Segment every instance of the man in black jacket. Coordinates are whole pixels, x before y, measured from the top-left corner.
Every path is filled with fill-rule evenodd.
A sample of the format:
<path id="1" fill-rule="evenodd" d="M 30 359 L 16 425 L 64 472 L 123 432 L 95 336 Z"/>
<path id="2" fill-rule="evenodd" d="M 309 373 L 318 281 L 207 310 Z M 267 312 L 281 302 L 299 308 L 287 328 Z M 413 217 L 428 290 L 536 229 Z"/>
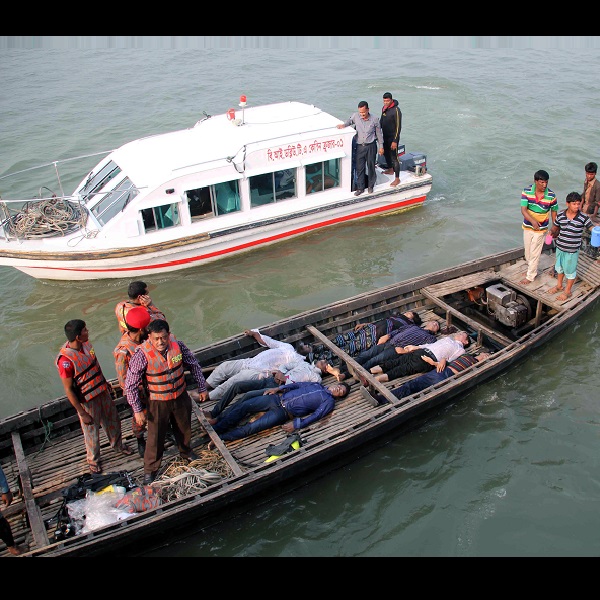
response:
<path id="1" fill-rule="evenodd" d="M 390 187 L 396 187 L 400 182 L 399 176 L 400 168 L 400 164 L 398 158 L 398 146 L 402 123 L 402 114 L 399 108 L 397 100 L 393 99 L 391 93 L 387 92 L 383 94 L 383 105 L 380 120 L 384 143 L 384 155 L 388 169 L 383 172 L 387 174 L 395 173 L 395 179 L 391 182 Z"/>

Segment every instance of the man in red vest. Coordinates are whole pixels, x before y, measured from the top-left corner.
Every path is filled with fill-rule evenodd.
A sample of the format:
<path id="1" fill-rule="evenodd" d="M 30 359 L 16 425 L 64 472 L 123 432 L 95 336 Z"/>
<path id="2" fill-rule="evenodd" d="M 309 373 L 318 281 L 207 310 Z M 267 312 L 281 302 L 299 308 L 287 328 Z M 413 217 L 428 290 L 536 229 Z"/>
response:
<path id="1" fill-rule="evenodd" d="M 133 450 L 123 444 L 120 420 L 110 392 L 111 388 L 104 376 L 92 346 L 89 340 L 89 331 L 84 320 L 74 319 L 66 323 L 64 328 L 67 341 L 61 348 L 56 359 L 56 365 L 64 387 L 66 395 L 72 405 L 77 411 L 83 432 L 88 464 L 91 473 L 101 473 L 99 429 L 103 427 L 113 449 L 126 455 L 133 455 Z"/>
<path id="2" fill-rule="evenodd" d="M 192 401 L 187 391 L 184 371 L 184 367 L 188 368 L 198 385 L 199 398 L 202 402 L 207 400 L 206 382 L 200 365 L 194 355 L 183 342 L 177 340 L 170 331 L 168 321 L 157 319 L 147 325 L 148 338 L 139 348 L 130 360 L 125 383 L 125 391 L 128 401 L 134 412 L 134 418 L 140 427 L 147 425 L 148 434 L 144 456 L 144 485 L 150 485 L 156 477 L 161 464 L 166 434 L 170 422 L 181 457 L 189 462 L 197 458 L 191 447 L 191 421 Z M 139 397 L 139 384 L 144 384 L 148 391 L 147 412 Z"/>
<path id="3" fill-rule="evenodd" d="M 165 315 L 154 305 L 152 300 L 148 293 L 147 283 L 140 281 L 132 281 L 128 287 L 128 294 L 129 300 L 119 302 L 115 308 L 115 314 L 118 321 L 121 334 L 127 332 L 126 316 L 129 310 L 140 306 L 145 308 L 150 316 L 151 320 L 158 319 L 165 319 Z"/>
<path id="4" fill-rule="evenodd" d="M 146 327 L 151 321 L 150 315 L 144 306 L 137 306 L 128 311 L 125 318 L 127 327 L 127 331 L 122 336 L 113 353 L 118 381 L 125 396 L 125 382 L 130 360 L 133 355 L 141 343 L 147 339 L 148 335 Z M 137 441 L 139 454 L 143 459 L 146 445 L 144 434 L 146 430 L 146 424 L 140 427 L 135 418 L 132 418 L 132 431 Z M 147 396 L 144 387 L 139 387 L 140 401 L 145 402 Z"/>

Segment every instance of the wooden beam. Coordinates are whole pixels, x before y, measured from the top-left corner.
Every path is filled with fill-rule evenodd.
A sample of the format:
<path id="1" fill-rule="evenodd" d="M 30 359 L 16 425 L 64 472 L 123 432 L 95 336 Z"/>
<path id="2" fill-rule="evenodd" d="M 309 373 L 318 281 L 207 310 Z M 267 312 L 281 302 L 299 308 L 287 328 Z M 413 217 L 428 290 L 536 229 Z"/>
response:
<path id="1" fill-rule="evenodd" d="M 368 371 L 334 343 L 315 327 L 311 325 L 307 325 L 307 330 L 311 332 L 315 338 L 319 339 L 324 344 L 336 355 L 347 364 L 349 370 L 352 374 L 357 373 L 361 375 L 368 381 L 370 390 L 372 389 L 383 396 L 393 404 L 399 403 L 398 398 L 394 395 Z"/>
<path id="2" fill-rule="evenodd" d="M 441 308 L 449 312 L 461 321 L 469 325 L 475 330 L 482 330 L 491 338 L 503 345 L 508 345 L 512 343 L 512 340 L 500 333 L 472 319 L 449 305 L 439 298 L 422 289 L 422 293 Z"/>
<path id="3" fill-rule="evenodd" d="M 20 436 L 18 431 L 13 431 L 11 435 L 19 472 L 24 500 L 29 520 L 31 531 L 35 542 L 38 547 L 42 548 L 48 545 L 49 541 L 40 508 L 36 503 L 34 498 L 31 473 L 25 456 Z"/>
<path id="4" fill-rule="evenodd" d="M 207 420 L 202 411 L 193 398 L 192 401 L 192 408 L 199 422 L 205 429 L 214 445 L 219 451 L 235 475 L 241 475 L 243 472 L 237 462 L 231 454 L 224 443 Z"/>

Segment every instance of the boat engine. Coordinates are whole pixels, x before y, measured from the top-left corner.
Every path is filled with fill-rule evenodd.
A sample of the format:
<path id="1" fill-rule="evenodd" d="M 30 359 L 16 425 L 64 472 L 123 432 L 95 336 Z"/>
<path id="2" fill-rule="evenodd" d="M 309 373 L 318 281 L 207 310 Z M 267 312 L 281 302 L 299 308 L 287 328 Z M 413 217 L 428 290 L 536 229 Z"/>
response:
<path id="1" fill-rule="evenodd" d="M 505 325 L 512 327 L 517 327 L 527 322 L 531 317 L 531 307 L 529 301 L 523 296 L 516 293 L 516 291 L 509 288 L 502 284 L 496 284 L 486 288 L 486 301 L 488 314 Z"/>

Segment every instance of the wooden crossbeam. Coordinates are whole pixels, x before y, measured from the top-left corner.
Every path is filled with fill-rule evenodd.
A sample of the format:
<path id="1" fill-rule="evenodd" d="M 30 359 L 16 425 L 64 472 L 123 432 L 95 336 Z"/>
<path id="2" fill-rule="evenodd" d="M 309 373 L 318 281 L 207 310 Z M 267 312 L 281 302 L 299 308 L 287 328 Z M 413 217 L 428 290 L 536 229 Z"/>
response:
<path id="1" fill-rule="evenodd" d="M 491 338 L 503 345 L 508 345 L 512 343 L 512 340 L 500 333 L 495 331 L 463 314 L 459 311 L 449 305 L 439 298 L 422 289 L 422 293 L 438 306 L 470 326 L 476 331 L 482 330 Z"/>
<path id="2" fill-rule="evenodd" d="M 36 504 L 33 492 L 32 477 L 24 452 L 19 432 L 15 431 L 11 433 L 16 460 L 17 460 L 23 495 L 31 529 L 36 545 L 41 548 L 47 546 L 49 542 L 45 526 L 39 506 Z"/>
<path id="3" fill-rule="evenodd" d="M 364 377 L 369 383 L 369 388 L 375 390 L 393 404 L 397 404 L 400 401 L 392 393 L 367 370 L 344 351 L 336 345 L 320 331 L 312 325 L 307 325 L 307 329 L 315 338 L 320 340 L 325 345 L 342 360 L 347 364 L 348 368 L 351 373 L 358 373 Z"/>
<path id="4" fill-rule="evenodd" d="M 229 451 L 224 443 L 207 420 L 202 411 L 193 398 L 192 400 L 192 407 L 197 419 L 203 427 L 204 427 L 210 438 L 225 460 L 232 470 L 235 475 L 241 475 L 243 471 Z"/>

